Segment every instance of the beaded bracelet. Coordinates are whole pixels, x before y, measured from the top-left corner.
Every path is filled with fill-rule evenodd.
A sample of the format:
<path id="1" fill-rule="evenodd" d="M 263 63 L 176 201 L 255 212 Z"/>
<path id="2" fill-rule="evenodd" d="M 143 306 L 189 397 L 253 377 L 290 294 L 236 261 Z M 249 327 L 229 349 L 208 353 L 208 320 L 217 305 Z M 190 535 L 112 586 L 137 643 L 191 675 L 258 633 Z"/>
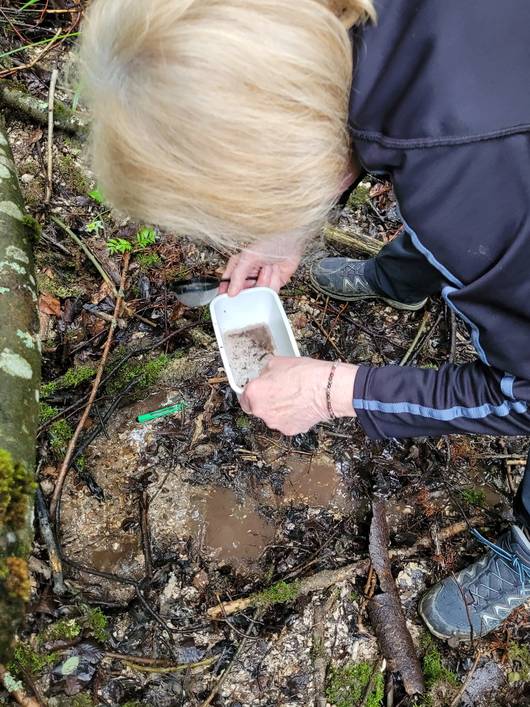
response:
<path id="1" fill-rule="evenodd" d="M 331 419 L 333 420 L 337 418 L 333 410 L 331 402 L 331 390 L 335 373 L 337 367 L 340 362 L 334 362 L 332 365 L 327 384 L 326 389 L 326 395 L 327 409 Z"/>

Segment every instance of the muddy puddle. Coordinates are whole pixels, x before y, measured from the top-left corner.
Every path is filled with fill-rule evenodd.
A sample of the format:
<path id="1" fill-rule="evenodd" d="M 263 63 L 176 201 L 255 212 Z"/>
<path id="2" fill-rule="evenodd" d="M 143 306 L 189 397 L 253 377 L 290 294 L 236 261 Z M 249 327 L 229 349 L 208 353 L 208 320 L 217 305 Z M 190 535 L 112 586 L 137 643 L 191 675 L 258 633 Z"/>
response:
<path id="1" fill-rule="evenodd" d="M 268 356 L 276 353 L 271 330 L 266 324 L 227 332 L 224 336 L 225 351 L 230 362 L 235 380 L 238 386 L 243 387 L 250 381 L 258 377 L 265 365 Z"/>
<path id="2" fill-rule="evenodd" d="M 239 567 L 256 561 L 260 558 L 268 543 L 272 541 L 275 533 L 275 525 L 258 513 L 252 500 L 247 498 L 240 504 L 232 490 L 224 488 L 217 488 L 213 490 L 204 503 L 204 543 L 216 560 L 228 563 L 235 567 Z"/>
<path id="3" fill-rule="evenodd" d="M 349 503 L 349 498 L 341 476 L 337 471 L 335 461 L 327 455 L 316 455 L 312 457 L 293 455 L 284 459 L 282 463 L 290 469 L 285 479 L 284 484 L 283 494 L 280 500 L 283 505 L 291 503 L 305 504 L 311 507 L 333 508 L 337 510 L 346 509 Z"/>

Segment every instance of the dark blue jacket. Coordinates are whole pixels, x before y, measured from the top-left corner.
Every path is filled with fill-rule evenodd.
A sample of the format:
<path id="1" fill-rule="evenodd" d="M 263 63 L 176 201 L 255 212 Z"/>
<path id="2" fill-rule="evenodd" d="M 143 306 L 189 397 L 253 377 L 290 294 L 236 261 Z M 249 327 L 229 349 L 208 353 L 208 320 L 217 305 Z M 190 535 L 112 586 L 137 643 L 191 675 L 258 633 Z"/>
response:
<path id="1" fill-rule="evenodd" d="M 355 389 L 355 404 L 362 423 L 372 436 L 404 436 L 452 431 L 469 431 L 520 434 L 530 431 L 530 266 L 530 0 L 377 0 L 378 23 L 359 30 L 354 36 L 355 71 L 350 108 L 350 127 L 358 157 L 369 172 L 385 172 L 391 176 L 405 226 L 418 250 L 441 272 L 446 282 L 442 295 L 450 307 L 467 323 L 479 360 L 473 367 L 447 366 L 439 372 L 386 368 L 361 370 Z"/>

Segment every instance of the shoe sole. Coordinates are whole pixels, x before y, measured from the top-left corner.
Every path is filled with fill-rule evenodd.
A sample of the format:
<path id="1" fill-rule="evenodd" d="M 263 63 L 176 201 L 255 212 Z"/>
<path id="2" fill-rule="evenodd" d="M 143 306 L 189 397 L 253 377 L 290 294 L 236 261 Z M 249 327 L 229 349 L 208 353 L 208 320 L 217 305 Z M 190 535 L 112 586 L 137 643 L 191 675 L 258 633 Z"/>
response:
<path id="1" fill-rule="evenodd" d="M 424 611 L 424 600 L 428 595 L 428 593 L 420 598 L 417 608 L 418 613 L 428 629 L 434 636 L 441 640 L 448 642 L 451 647 L 455 647 L 460 643 L 469 643 L 472 639 L 470 635 L 457 635 L 453 634 L 449 635 L 442 633 L 433 627 L 431 623 L 428 619 Z M 473 633 L 473 639 L 477 640 L 484 637 L 477 633 Z"/>
<path id="2" fill-rule="evenodd" d="M 349 295 L 351 296 L 340 295 L 325 288 L 316 280 L 310 271 L 310 278 L 312 286 L 320 293 L 337 300 L 345 302 L 353 302 L 371 299 L 380 300 L 398 310 L 407 311 L 417 311 L 423 308 L 427 302 L 427 298 L 420 302 L 411 304 L 404 303 L 387 298 L 376 294 L 372 295 Z"/>

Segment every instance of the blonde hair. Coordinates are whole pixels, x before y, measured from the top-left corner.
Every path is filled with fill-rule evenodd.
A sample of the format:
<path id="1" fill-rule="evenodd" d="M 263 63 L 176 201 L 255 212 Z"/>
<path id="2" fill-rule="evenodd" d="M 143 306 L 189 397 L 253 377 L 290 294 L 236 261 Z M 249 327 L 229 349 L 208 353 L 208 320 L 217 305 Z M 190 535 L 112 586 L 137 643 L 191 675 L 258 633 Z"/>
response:
<path id="1" fill-rule="evenodd" d="M 81 52 L 86 97 L 93 113 L 92 146 L 94 168 L 107 201 L 135 219 L 158 224 L 177 233 L 230 245 L 261 240 L 284 234 L 291 237 L 310 235 L 320 228 L 334 202 L 349 165 L 350 143 L 347 131 L 347 113 L 352 73 L 352 52 L 348 27 L 376 18 L 372 0 L 94 0 L 85 22 Z"/>

